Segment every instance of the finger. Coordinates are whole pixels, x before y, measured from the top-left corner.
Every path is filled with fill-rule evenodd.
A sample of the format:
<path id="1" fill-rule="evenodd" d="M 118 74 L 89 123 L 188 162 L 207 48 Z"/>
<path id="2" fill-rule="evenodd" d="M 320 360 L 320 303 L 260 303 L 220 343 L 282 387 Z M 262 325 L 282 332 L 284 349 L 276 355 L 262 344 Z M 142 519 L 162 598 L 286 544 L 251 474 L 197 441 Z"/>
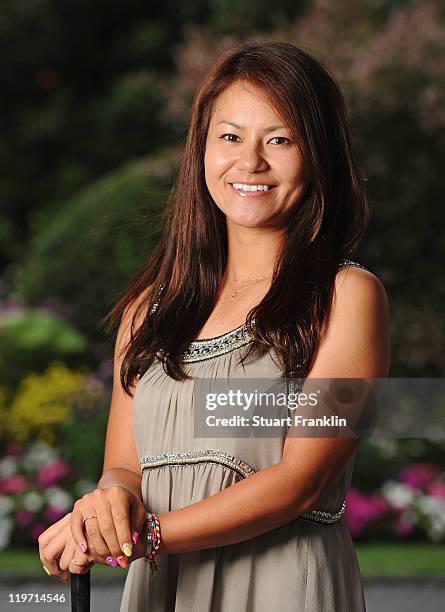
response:
<path id="1" fill-rule="evenodd" d="M 95 491 L 94 506 L 97 520 L 91 519 L 85 522 L 85 525 L 89 541 L 91 538 L 91 533 L 98 529 L 100 538 L 93 542 L 96 551 L 99 556 L 105 558 L 111 554 L 114 557 L 122 555 L 114 526 L 112 513 L 108 498 L 109 492 L 104 490 L 99 489 Z"/>
<path id="2" fill-rule="evenodd" d="M 84 533 L 84 521 L 83 523 L 84 513 L 83 507 L 84 505 L 83 498 L 76 501 L 74 505 L 70 520 L 70 527 L 73 538 L 80 552 L 85 553 L 88 547 L 87 546 L 86 539 Z M 88 516 L 87 514 L 84 516 Z"/>
<path id="3" fill-rule="evenodd" d="M 68 560 L 73 566 L 72 559 L 75 558 L 76 563 L 80 563 L 84 564 L 88 563 L 91 569 L 92 565 L 98 564 L 107 565 L 113 567 L 118 567 L 119 565 L 116 560 L 110 555 L 104 558 L 97 554 L 97 553 L 92 545 L 88 545 L 88 552 L 84 554 L 85 553 L 79 553 L 74 540 L 70 531 L 70 537 L 72 545 L 73 554 L 70 561 L 69 557 Z M 71 571 L 71 565 L 70 568 Z"/>
<path id="4" fill-rule="evenodd" d="M 131 556 L 134 542 L 132 534 L 135 530 L 131 528 L 131 515 L 132 505 L 131 507 L 128 494 L 121 488 L 110 491 L 109 502 L 113 522 L 117 536 L 116 535 L 120 555 L 122 551 L 127 558 Z"/>
<path id="5" fill-rule="evenodd" d="M 49 570 L 50 574 L 64 581 L 68 581 L 68 574 L 61 569 L 59 565 L 58 560 L 65 548 L 66 538 L 62 529 L 61 532 L 46 545 L 42 547 L 42 551 L 40 556 L 43 566 Z"/>
<path id="6" fill-rule="evenodd" d="M 102 537 L 97 521 L 98 513 L 96 508 L 97 500 L 94 494 L 89 494 L 76 502 L 72 512 L 70 525 L 72 536 L 76 543 L 80 552 L 84 553 L 88 552 L 89 547 L 92 546 L 99 555 L 105 556 L 109 554 L 108 548 Z M 95 504 L 89 503 L 91 498 Z"/>
<path id="7" fill-rule="evenodd" d="M 79 562 L 74 556 L 69 566 L 69 572 L 72 574 L 83 574 L 88 573 L 92 566 L 92 564 L 88 562 L 86 564 L 78 565 L 77 565 Z"/>
<path id="8" fill-rule="evenodd" d="M 141 557 L 141 556 L 145 556 L 146 552 L 147 542 L 147 526 L 146 513 L 145 508 L 142 507 L 142 515 L 143 519 L 140 525 L 136 542 L 133 546 L 133 554 L 131 559 L 130 557 L 130 562 Z M 141 509 L 137 510 L 137 515 L 140 516 Z"/>
<path id="9" fill-rule="evenodd" d="M 123 553 L 116 531 L 112 509 L 108 499 L 104 495 L 100 502 L 98 502 L 96 506 L 97 513 L 97 523 L 108 550 L 104 551 L 96 548 L 98 554 L 105 558 L 110 555 L 118 562 L 121 567 L 127 567 L 128 563 L 126 557 Z"/>
<path id="10" fill-rule="evenodd" d="M 61 519 L 49 527 L 38 537 L 38 543 L 40 548 L 40 544 L 41 545 L 45 546 L 62 528 L 66 526 L 70 519 L 71 513 L 69 513 Z"/>
<path id="11" fill-rule="evenodd" d="M 135 546 L 144 528 L 146 519 L 146 510 L 143 505 L 143 504 L 138 501 L 131 504 L 130 511 L 130 524 L 132 532 L 132 541 Z"/>
<path id="12" fill-rule="evenodd" d="M 109 559 L 108 565 L 114 566 L 118 564 L 122 567 L 128 567 L 126 559 L 122 554 L 120 550 L 115 531 L 111 512 L 105 491 L 98 489 L 90 495 L 89 499 L 93 500 L 90 506 L 85 502 L 79 510 L 86 513 L 88 520 L 82 520 L 84 527 L 84 535 L 86 535 L 87 544 L 89 553 L 93 549 L 96 555 L 101 558 L 99 562 L 107 563 L 106 559 Z"/>
<path id="13" fill-rule="evenodd" d="M 110 503 L 110 498 L 120 500 L 128 519 L 129 494 L 120 487 L 112 487 L 107 489 L 97 489 L 94 493 L 94 499 L 93 503 L 97 518 L 97 525 L 106 547 L 102 548 L 99 542 L 92 542 L 98 555 L 105 559 L 109 565 L 114 566 L 116 561 L 121 567 L 126 568 L 128 565 L 128 556 L 132 554 L 131 543 L 131 538 L 128 533 L 127 540 L 121 545 L 117 536 L 112 509 Z M 86 525 L 88 544 L 90 541 L 90 528 L 95 529 L 94 523 L 94 519 L 90 519 Z M 123 546 L 128 554 L 123 554 Z"/>
<path id="14" fill-rule="evenodd" d="M 73 541 L 72 545 L 67 546 L 64 551 L 59 561 L 59 564 L 62 569 L 68 572 L 75 574 L 86 573 L 90 569 L 90 565 L 88 557 L 85 553 L 81 553 L 76 547 L 74 541 Z"/>
<path id="15" fill-rule="evenodd" d="M 50 563 L 45 554 L 45 550 L 48 545 L 52 539 L 47 533 L 50 530 L 48 529 L 38 538 L 39 556 L 40 560 L 45 571 L 50 576 L 54 574 L 59 570 L 57 563 L 55 566 Z M 59 530 L 55 529 L 52 529 L 51 532 L 55 537 L 62 528 L 60 526 Z M 55 527 L 54 525 L 51 527 Z M 50 567 L 47 566 L 50 565 Z"/>

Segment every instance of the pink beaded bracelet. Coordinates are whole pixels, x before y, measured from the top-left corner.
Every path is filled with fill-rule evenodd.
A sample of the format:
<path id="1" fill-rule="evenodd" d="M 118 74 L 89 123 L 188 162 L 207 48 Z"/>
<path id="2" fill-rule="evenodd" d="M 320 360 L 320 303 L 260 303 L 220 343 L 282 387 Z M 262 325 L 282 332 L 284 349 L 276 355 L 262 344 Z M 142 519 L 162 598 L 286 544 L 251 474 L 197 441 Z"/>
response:
<path id="1" fill-rule="evenodd" d="M 147 545 L 145 558 L 145 562 L 149 562 L 150 570 L 149 579 L 152 580 L 157 576 L 159 567 L 158 569 L 155 558 L 159 550 L 161 541 L 160 523 L 156 514 L 148 512 L 146 516 L 147 534 Z"/>

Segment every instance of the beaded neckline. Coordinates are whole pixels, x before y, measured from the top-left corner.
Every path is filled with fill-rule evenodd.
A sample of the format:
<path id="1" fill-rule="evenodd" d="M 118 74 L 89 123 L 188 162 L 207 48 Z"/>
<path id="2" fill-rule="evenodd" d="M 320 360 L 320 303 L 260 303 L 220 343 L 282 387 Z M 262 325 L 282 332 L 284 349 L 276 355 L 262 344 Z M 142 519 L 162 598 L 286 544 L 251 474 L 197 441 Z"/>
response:
<path id="1" fill-rule="evenodd" d="M 224 334 L 212 338 L 197 340 L 190 342 L 183 353 L 181 358 L 183 362 L 191 362 L 200 361 L 228 353 L 236 348 L 240 348 L 252 341 L 252 337 L 247 327 L 246 322 L 236 328 Z M 252 326 L 254 326 L 254 320 L 252 320 Z"/>

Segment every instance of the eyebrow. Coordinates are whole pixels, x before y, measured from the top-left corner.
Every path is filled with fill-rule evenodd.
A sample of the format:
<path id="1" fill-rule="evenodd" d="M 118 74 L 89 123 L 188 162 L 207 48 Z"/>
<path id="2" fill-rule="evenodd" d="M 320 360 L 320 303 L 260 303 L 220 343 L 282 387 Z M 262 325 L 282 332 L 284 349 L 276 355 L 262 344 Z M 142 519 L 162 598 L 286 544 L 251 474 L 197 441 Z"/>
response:
<path id="1" fill-rule="evenodd" d="M 217 123 L 217 125 L 223 124 L 222 123 L 230 125 L 236 128 L 241 130 L 245 129 L 245 126 L 242 126 L 234 122 L 226 120 L 222 120 Z M 288 128 L 284 125 L 273 125 L 275 126 L 270 126 L 262 130 L 266 133 L 274 131 L 280 129 L 286 129 Z"/>

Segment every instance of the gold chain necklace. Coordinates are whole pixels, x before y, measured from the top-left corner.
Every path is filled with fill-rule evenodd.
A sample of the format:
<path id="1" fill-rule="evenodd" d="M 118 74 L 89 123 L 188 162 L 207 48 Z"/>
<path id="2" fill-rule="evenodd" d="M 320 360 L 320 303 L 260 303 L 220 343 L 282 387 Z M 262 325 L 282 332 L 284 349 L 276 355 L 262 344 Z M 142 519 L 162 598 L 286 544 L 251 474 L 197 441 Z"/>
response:
<path id="1" fill-rule="evenodd" d="M 231 298 L 234 299 L 236 298 L 237 294 L 244 290 L 248 288 L 253 284 L 262 279 L 272 276 L 271 274 L 267 274 L 252 278 L 254 279 L 249 279 L 248 284 L 243 287 L 239 289 L 234 289 L 231 293 Z M 230 283 L 237 282 L 241 282 L 241 281 L 234 279 L 227 281 Z"/>

